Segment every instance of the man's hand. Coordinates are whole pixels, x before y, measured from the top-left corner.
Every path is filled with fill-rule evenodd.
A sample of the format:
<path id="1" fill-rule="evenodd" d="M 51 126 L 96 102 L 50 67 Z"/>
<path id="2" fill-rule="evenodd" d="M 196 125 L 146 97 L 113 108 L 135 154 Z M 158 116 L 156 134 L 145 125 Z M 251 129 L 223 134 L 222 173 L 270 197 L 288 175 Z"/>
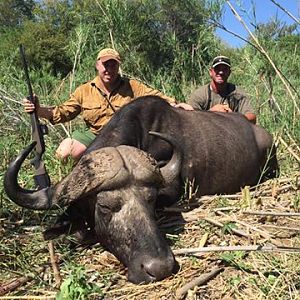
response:
<path id="1" fill-rule="evenodd" d="M 35 110 L 37 110 L 38 112 L 39 107 L 39 103 L 38 98 L 35 94 L 34 97 L 34 103 L 27 98 L 24 98 L 23 101 L 23 105 L 26 113 L 31 113 Z"/>
<path id="2" fill-rule="evenodd" d="M 216 105 L 210 108 L 209 110 L 215 112 L 232 112 L 232 110 L 230 109 L 228 104 L 216 104 Z"/>
<path id="3" fill-rule="evenodd" d="M 186 103 L 179 103 L 177 104 L 171 105 L 177 108 L 179 108 L 189 111 L 191 111 L 195 109 L 190 105 Z"/>

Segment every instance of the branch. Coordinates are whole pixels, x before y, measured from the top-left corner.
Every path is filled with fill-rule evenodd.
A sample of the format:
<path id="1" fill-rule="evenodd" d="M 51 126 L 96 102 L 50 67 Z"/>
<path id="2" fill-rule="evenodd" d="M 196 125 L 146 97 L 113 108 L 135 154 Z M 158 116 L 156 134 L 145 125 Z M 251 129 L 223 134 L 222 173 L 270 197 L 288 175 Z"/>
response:
<path id="1" fill-rule="evenodd" d="M 245 232 L 244 231 L 233 228 L 230 228 L 230 231 L 235 234 L 239 236 L 245 237 L 247 238 L 251 238 L 251 236 Z M 220 228 L 224 228 L 224 224 L 216 220 L 209 218 L 203 218 L 203 220 L 205 220 L 207 222 Z"/>
<path id="2" fill-rule="evenodd" d="M 275 225 L 264 224 L 260 225 L 266 228 L 268 228 L 280 230 L 295 231 L 297 232 L 300 231 L 300 228 L 293 227 L 281 226 Z"/>
<path id="3" fill-rule="evenodd" d="M 216 268 L 211 271 L 211 272 L 203 274 L 199 277 L 193 280 L 182 287 L 176 291 L 176 298 L 177 300 L 181 299 L 185 296 L 188 291 L 196 286 L 200 286 L 206 283 L 210 280 L 216 276 L 224 270 L 224 268 Z"/>
<path id="4" fill-rule="evenodd" d="M 249 245 L 247 246 L 212 246 L 208 247 L 188 248 L 176 249 L 172 251 L 175 255 L 192 255 L 202 253 L 216 252 L 233 251 L 252 251 L 273 252 L 283 252 L 296 253 L 300 252 L 300 248 L 294 247 L 275 246 L 271 245 L 265 245 L 267 246 L 259 245 Z"/>
<path id="5" fill-rule="evenodd" d="M 248 44 L 255 48 L 255 49 L 259 51 L 259 49 L 255 44 L 248 40 L 244 38 L 240 35 L 230 30 L 220 23 L 214 20 L 209 21 L 207 22 L 210 23 L 210 24 L 215 26 L 236 37 Z"/>
<path id="6" fill-rule="evenodd" d="M 61 284 L 62 280 L 61 278 L 59 269 L 57 261 L 58 260 L 56 254 L 55 256 L 54 244 L 53 246 L 53 241 L 49 241 L 48 244 L 49 252 L 50 256 L 50 260 L 53 271 L 56 284 L 56 285 L 58 288 Z"/>
<path id="7" fill-rule="evenodd" d="M 269 216 L 279 216 L 286 217 L 284 216 L 291 217 L 300 217 L 300 213 L 286 212 L 275 212 L 257 211 L 244 211 L 241 213 L 248 215 L 252 215 Z"/>
<path id="8" fill-rule="evenodd" d="M 286 148 L 289 153 L 298 161 L 299 164 L 300 162 L 300 158 L 291 148 L 283 139 L 280 135 L 278 138 L 278 139 Z"/>
<path id="9" fill-rule="evenodd" d="M 298 114 L 300 114 L 300 110 L 296 101 L 295 97 L 281 72 L 277 67 L 264 48 L 263 48 L 258 40 L 250 30 L 239 14 L 237 12 L 232 5 L 229 0 L 225 0 L 234 15 L 246 30 L 249 34 L 256 44 L 261 54 L 263 54 L 267 59 L 275 71 L 278 76 L 281 80 L 285 86 L 293 101 L 294 105 L 295 108 Z"/>
<path id="10" fill-rule="evenodd" d="M 36 275 L 41 273 L 45 271 L 45 267 L 40 267 L 35 274 L 31 274 L 14 279 L 7 283 L 0 286 L 0 296 L 2 296 L 8 293 L 13 291 L 19 287 L 20 286 L 36 278 Z"/>
<path id="11" fill-rule="evenodd" d="M 219 211 L 214 212 L 218 215 L 220 215 L 227 218 L 229 222 L 234 222 L 243 226 L 247 227 L 247 228 L 260 234 L 260 236 L 261 236 L 266 239 L 271 240 L 272 237 L 271 236 L 269 233 L 262 230 L 258 228 L 243 221 L 238 220 L 236 217 L 231 217 L 227 215 L 220 211 Z"/>
<path id="12" fill-rule="evenodd" d="M 288 15 L 297 23 L 300 25 L 300 20 L 295 17 L 290 12 L 284 8 L 278 3 L 274 0 L 269 0 L 272 2 L 283 11 Z"/>

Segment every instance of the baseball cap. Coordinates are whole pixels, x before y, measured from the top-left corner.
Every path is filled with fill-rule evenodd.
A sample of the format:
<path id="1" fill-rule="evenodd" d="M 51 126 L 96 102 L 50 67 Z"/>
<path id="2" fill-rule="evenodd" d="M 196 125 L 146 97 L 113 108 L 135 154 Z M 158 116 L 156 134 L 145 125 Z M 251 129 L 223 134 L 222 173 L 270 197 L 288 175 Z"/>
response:
<path id="1" fill-rule="evenodd" d="M 224 56 L 218 56 L 214 58 L 212 62 L 212 66 L 213 68 L 216 67 L 216 66 L 221 64 L 226 65 L 231 68 L 231 66 L 230 59 L 228 57 Z"/>
<path id="2" fill-rule="evenodd" d="M 101 60 L 101 62 L 105 62 L 112 59 L 112 60 L 116 60 L 117 62 L 121 63 L 121 59 L 119 53 L 115 50 L 111 48 L 107 48 L 100 50 L 100 51 L 97 56 L 97 60 Z"/>

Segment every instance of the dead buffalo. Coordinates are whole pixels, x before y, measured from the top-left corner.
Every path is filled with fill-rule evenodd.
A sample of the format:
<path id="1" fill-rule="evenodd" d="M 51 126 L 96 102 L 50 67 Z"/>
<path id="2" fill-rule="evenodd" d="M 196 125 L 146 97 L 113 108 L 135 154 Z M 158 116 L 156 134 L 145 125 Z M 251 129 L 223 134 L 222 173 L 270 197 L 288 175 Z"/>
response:
<path id="1" fill-rule="evenodd" d="M 122 263 L 128 267 L 129 280 L 137 283 L 158 280 L 170 275 L 177 267 L 170 248 L 160 233 L 154 219 L 154 209 L 158 206 L 170 205 L 180 199 L 186 180 L 194 181 L 198 196 L 206 194 L 231 193 L 238 191 L 245 185 L 254 185 L 264 176 L 273 177 L 277 171 L 277 162 L 272 143 L 272 137 L 263 129 L 250 123 L 241 115 L 233 113 L 192 112 L 172 107 L 160 98 L 149 96 L 139 98 L 119 110 L 100 133 L 70 174 L 55 186 L 37 191 L 26 190 L 20 187 L 17 181 L 18 172 L 24 160 L 33 148 L 33 144 L 28 147 L 12 162 L 5 175 L 4 187 L 9 197 L 19 205 L 32 209 L 54 209 L 61 206 L 68 206 L 67 212 L 59 219 L 56 225 L 45 233 L 45 238 L 53 238 L 62 233 L 75 232 L 80 233 L 84 238 L 99 242 L 119 258 Z M 149 135 L 149 131 L 164 133 L 157 136 Z"/>
<path id="2" fill-rule="evenodd" d="M 138 99 L 122 108 L 103 129 L 91 146 L 87 149 L 87 153 L 103 147 L 119 145 L 123 144 L 133 146 L 143 150 L 150 154 L 161 164 L 169 160 L 172 154 L 172 146 L 163 140 L 148 134 L 149 131 L 164 133 L 176 140 L 181 146 L 183 153 L 183 159 L 180 171 L 180 175 L 159 194 L 158 205 L 168 205 L 177 201 L 181 194 L 185 181 L 194 181 L 198 196 L 212 194 L 233 193 L 239 191 L 241 187 L 248 185 L 253 186 L 263 179 L 275 177 L 278 172 L 278 166 L 272 136 L 262 128 L 247 121 L 243 115 L 236 113 L 219 113 L 204 111 L 188 111 L 172 107 L 158 97 L 146 96 Z"/>

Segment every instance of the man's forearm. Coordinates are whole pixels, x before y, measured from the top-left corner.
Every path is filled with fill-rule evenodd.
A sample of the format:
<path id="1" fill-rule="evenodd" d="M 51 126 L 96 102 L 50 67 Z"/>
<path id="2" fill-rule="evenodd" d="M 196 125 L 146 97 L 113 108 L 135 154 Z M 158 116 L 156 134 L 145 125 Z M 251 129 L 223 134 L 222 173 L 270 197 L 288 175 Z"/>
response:
<path id="1" fill-rule="evenodd" d="M 53 107 L 39 107 L 38 111 L 37 112 L 38 116 L 42 118 L 44 118 L 48 120 L 52 120 L 53 116 Z"/>

